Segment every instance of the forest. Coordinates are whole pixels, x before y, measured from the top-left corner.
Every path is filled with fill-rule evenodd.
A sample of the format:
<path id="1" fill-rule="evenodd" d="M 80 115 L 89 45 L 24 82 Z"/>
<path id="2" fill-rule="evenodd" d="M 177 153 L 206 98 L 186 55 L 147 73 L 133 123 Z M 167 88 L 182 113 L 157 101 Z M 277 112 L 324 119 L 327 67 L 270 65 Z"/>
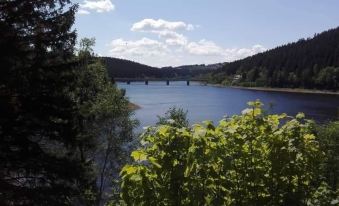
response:
<path id="1" fill-rule="evenodd" d="M 140 137 L 132 132 L 138 123 L 129 107 L 129 100 L 108 75 L 107 61 L 98 58 L 93 49 L 96 40 L 89 38 L 77 39 L 77 33 L 73 27 L 78 6 L 67 0 L 5 0 L 0 2 L 0 100 L 0 205 L 11 206 L 116 205 L 235 205 L 289 205 L 326 206 L 339 204 L 339 122 L 331 122 L 320 125 L 308 119 L 301 113 L 295 116 L 283 114 L 269 114 L 262 109 L 262 103 L 258 100 L 249 103 L 240 114 L 223 118 L 217 126 L 208 121 L 201 124 L 189 125 L 186 111 L 172 107 L 154 126 L 149 127 Z M 336 29 L 315 37 L 312 41 L 329 36 L 328 41 L 333 40 Z M 325 65 L 331 66 L 319 60 L 319 73 Z M 295 44 L 309 45 L 307 40 Z M 319 44 L 319 49 L 332 46 Z M 328 61 L 334 63 L 332 52 Z"/>
<path id="2" fill-rule="evenodd" d="M 114 58 L 110 57 L 99 57 L 102 59 L 106 66 L 109 76 L 113 78 L 147 78 L 151 79 L 172 78 L 192 78 L 201 75 L 205 75 L 215 68 L 218 68 L 222 66 L 222 64 L 210 65 L 192 65 L 176 67 L 163 67 L 161 68 L 153 67 L 127 60 Z"/>
<path id="3" fill-rule="evenodd" d="M 247 58 L 226 64 L 225 66 L 209 75 L 210 82 L 228 85 L 237 85 L 251 87 L 269 87 L 292 88 L 304 88 L 311 89 L 332 90 L 336 91 L 339 87 L 339 28 L 334 28 L 319 34 L 315 34 L 313 38 L 301 39 L 296 42 L 287 44 Z M 240 75 L 240 79 L 234 80 L 235 75 Z"/>

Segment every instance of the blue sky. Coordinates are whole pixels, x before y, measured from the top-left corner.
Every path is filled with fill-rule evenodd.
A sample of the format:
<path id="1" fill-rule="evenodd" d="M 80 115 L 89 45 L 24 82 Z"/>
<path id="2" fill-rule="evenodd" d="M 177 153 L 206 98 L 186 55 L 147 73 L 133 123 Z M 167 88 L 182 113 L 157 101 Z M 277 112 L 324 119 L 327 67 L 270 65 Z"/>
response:
<path id="1" fill-rule="evenodd" d="M 154 66 L 173 66 L 189 64 L 206 64 L 233 61 L 290 42 L 306 37 L 311 37 L 316 33 L 339 26 L 339 0 L 333 0 L 193 0 L 77 0 L 80 6 L 75 25 L 79 38 L 86 37 L 96 37 L 96 43 L 95 52 L 100 55 L 117 57 L 131 60 Z"/>

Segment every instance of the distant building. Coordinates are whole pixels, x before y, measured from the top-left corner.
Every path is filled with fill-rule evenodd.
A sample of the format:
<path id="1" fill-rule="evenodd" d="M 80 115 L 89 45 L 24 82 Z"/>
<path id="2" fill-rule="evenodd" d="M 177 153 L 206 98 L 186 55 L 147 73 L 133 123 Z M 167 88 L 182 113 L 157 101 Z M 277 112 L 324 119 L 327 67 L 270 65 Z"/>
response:
<path id="1" fill-rule="evenodd" d="M 242 76 L 238 74 L 239 75 L 234 75 L 233 79 L 231 83 L 232 86 L 233 84 L 239 82 L 242 77 Z"/>
<path id="2" fill-rule="evenodd" d="M 242 76 L 240 75 L 235 75 L 233 79 L 234 81 L 239 80 L 240 80 Z"/>

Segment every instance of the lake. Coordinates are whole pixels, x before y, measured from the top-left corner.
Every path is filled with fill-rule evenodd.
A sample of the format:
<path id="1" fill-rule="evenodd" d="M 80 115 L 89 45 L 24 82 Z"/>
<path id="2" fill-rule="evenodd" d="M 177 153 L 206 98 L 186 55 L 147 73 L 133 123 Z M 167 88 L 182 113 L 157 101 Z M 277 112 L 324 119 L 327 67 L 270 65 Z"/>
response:
<path id="1" fill-rule="evenodd" d="M 339 96 L 335 95 L 313 94 L 291 93 L 263 91 L 257 91 L 222 87 L 206 86 L 202 85 L 198 82 L 191 82 L 190 86 L 187 86 L 185 81 L 171 82 L 168 87 L 164 81 L 154 82 L 149 81 L 149 85 L 145 85 L 144 82 L 132 82 L 129 86 L 125 83 L 118 83 L 119 88 L 124 88 L 130 101 L 140 106 L 142 108 L 135 111 L 135 116 L 140 122 L 140 127 L 136 130 L 141 131 L 141 127 L 153 125 L 158 121 L 157 115 L 162 115 L 171 107 L 179 107 L 188 111 L 188 117 L 191 124 L 201 122 L 205 120 L 211 120 L 216 124 L 226 115 L 228 116 L 241 113 L 247 106 L 247 102 L 258 99 L 264 103 L 267 110 L 271 113 L 286 113 L 293 116 L 299 112 L 304 112 L 307 118 L 315 120 L 319 122 L 323 122 L 336 119 L 339 115 Z M 271 108 L 269 105 L 273 105 Z"/>

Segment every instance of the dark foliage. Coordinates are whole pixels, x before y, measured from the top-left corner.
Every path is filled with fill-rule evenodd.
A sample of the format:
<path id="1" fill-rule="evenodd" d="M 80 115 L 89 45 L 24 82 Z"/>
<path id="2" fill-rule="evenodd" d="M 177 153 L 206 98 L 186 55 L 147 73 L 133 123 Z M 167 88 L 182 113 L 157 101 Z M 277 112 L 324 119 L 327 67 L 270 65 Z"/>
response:
<path id="1" fill-rule="evenodd" d="M 87 188 L 91 188 L 94 179 L 88 178 L 92 175 L 90 165 L 81 159 L 79 149 L 82 142 L 78 138 L 79 131 L 77 115 L 78 110 L 76 100 L 72 94 L 77 82 L 76 67 L 77 63 L 73 61 L 74 57 L 73 52 L 76 37 L 76 33 L 71 28 L 74 22 L 74 16 L 77 6 L 72 4 L 69 0 L 1 0 L 0 5 L 0 58 L 1 66 L 0 87 L 0 205 L 66 205 L 83 202 L 80 196 Z"/>
<path id="2" fill-rule="evenodd" d="M 339 87 L 339 28 L 335 28 L 324 32 L 320 34 L 316 34 L 313 38 L 302 39 L 294 43 L 290 43 L 262 53 L 237 61 L 227 64 L 213 74 L 212 79 L 219 78 L 215 81 L 220 83 L 226 80 L 230 81 L 234 80 L 234 75 L 240 75 L 241 79 L 236 83 L 245 86 L 258 86 L 281 87 L 288 87 L 312 88 L 332 90 L 337 90 Z"/>
<path id="3" fill-rule="evenodd" d="M 330 187 L 331 189 L 335 191 L 339 189 L 339 179 L 338 181 L 339 175 L 339 123 L 338 121 L 336 122 L 331 122 L 327 124 L 323 125 L 317 127 L 317 133 L 319 137 L 320 146 L 325 153 L 326 158 L 324 162 L 323 161 L 324 171 L 324 176 L 327 183 Z"/>
<path id="4" fill-rule="evenodd" d="M 82 155 L 86 161 L 93 163 L 93 167 L 95 172 L 96 188 L 91 190 L 87 190 L 85 195 L 94 200 L 97 205 L 103 205 L 116 194 L 118 194 L 120 188 L 117 182 L 119 172 L 121 168 L 129 159 L 129 151 L 134 148 L 133 139 L 133 128 L 138 123 L 130 118 L 133 112 L 130 108 L 128 100 L 123 93 L 117 86 L 112 84 L 103 63 L 98 59 L 94 57 L 92 48 L 95 44 L 95 39 L 84 38 L 80 40 L 80 46 L 77 57 L 81 63 L 81 69 L 78 73 L 79 86 L 74 95 L 78 97 L 79 109 L 78 120 L 79 118 L 79 128 L 83 128 L 79 137 L 82 141 L 81 149 Z"/>
<path id="5" fill-rule="evenodd" d="M 163 115 L 165 116 L 158 116 L 158 120 L 157 125 L 167 125 L 179 127 L 189 127 L 189 121 L 187 117 L 187 115 L 188 111 L 185 111 L 181 108 L 172 107 Z"/>
<path id="6" fill-rule="evenodd" d="M 206 74 L 212 70 L 210 69 L 219 66 L 214 64 L 214 67 L 209 67 L 209 65 L 205 66 L 206 65 L 194 65 L 178 67 L 165 67 L 161 68 L 153 67 L 131 61 L 127 60 L 108 57 L 102 57 L 105 63 L 110 77 L 119 78 L 182 78 L 193 77 L 197 76 L 201 74 Z"/>

